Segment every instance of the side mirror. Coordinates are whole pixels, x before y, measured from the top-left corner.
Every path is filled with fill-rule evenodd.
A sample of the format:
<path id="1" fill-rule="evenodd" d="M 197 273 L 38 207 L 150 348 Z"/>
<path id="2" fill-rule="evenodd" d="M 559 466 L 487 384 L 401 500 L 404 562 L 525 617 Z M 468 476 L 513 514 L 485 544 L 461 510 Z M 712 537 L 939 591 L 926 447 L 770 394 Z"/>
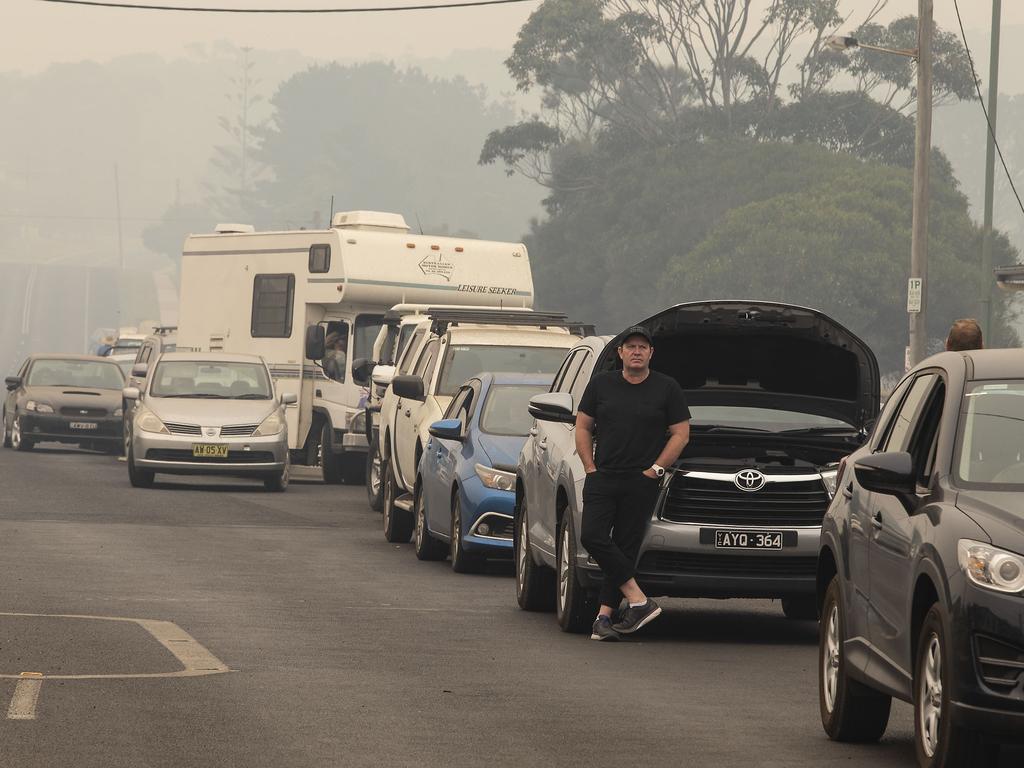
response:
<path id="1" fill-rule="evenodd" d="M 531 416 L 538 420 L 572 424 L 576 423 L 572 396 L 567 393 L 556 392 L 537 395 L 530 398 L 528 409 Z"/>
<path id="2" fill-rule="evenodd" d="M 322 360 L 325 355 L 325 340 L 326 336 L 324 327 L 320 325 L 311 325 L 307 327 L 305 334 L 305 358 L 312 360 Z"/>
<path id="3" fill-rule="evenodd" d="M 148 363 L 136 363 L 132 365 L 131 376 L 137 378 L 145 378 L 148 373 Z"/>
<path id="4" fill-rule="evenodd" d="M 356 358 L 352 364 L 352 372 L 353 382 L 359 386 L 367 386 L 371 381 L 371 376 L 376 363 L 365 358 Z"/>
<path id="5" fill-rule="evenodd" d="M 424 388 L 424 384 L 421 377 L 413 375 L 398 375 L 393 378 L 391 382 L 391 386 L 394 393 L 398 396 L 402 398 L 420 401 L 425 400 Z"/>
<path id="6" fill-rule="evenodd" d="M 446 419 L 435 422 L 429 426 L 428 431 L 430 435 L 437 438 L 462 442 L 464 438 L 462 430 L 462 423 L 460 419 Z"/>
<path id="7" fill-rule="evenodd" d="M 377 364 L 373 369 L 371 376 L 372 383 L 380 387 L 385 388 L 391 384 L 396 372 L 396 367 L 391 365 L 381 365 Z"/>
<path id="8" fill-rule="evenodd" d="M 11 376 L 5 378 L 5 384 L 8 391 L 12 391 L 20 387 L 22 383 L 22 377 L 18 376 Z"/>
<path id="9" fill-rule="evenodd" d="M 855 473 L 858 483 L 871 492 L 900 496 L 916 493 L 916 479 L 914 473 L 912 459 L 909 453 L 879 453 L 866 456 L 855 462 Z"/>
<path id="10" fill-rule="evenodd" d="M 122 395 L 125 400 L 137 401 L 140 397 L 140 389 L 136 387 L 126 387 L 122 389 Z"/>
<path id="11" fill-rule="evenodd" d="M 280 401 L 284 406 L 293 405 L 298 402 L 298 397 L 296 393 L 292 393 L 284 393 L 280 395 Z"/>

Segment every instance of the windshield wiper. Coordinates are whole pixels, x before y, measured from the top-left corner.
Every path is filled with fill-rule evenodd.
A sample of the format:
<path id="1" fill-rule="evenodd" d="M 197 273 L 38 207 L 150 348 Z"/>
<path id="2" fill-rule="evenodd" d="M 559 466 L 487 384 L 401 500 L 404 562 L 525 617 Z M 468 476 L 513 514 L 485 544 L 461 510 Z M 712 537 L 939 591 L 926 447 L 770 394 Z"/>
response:
<path id="1" fill-rule="evenodd" d="M 179 394 L 157 395 L 158 397 L 173 398 L 185 398 L 208 399 L 230 399 L 226 396 L 217 394 L 203 393 L 192 393 L 190 394 Z"/>
<path id="2" fill-rule="evenodd" d="M 255 393 L 246 393 L 244 394 L 238 395 L 229 399 L 248 400 L 267 400 L 272 399 L 268 396 L 263 394 Z"/>
<path id="3" fill-rule="evenodd" d="M 823 435 L 834 434 L 855 435 L 860 431 L 851 426 L 846 427 L 817 427 L 799 428 L 782 430 L 777 434 L 785 434 L 790 435 L 801 434 L 812 435 L 819 434 Z"/>
<path id="4" fill-rule="evenodd" d="M 737 426 L 712 426 L 694 425 L 694 429 L 708 433 L 738 432 L 736 433 L 769 433 L 770 430 L 761 428 Z"/>

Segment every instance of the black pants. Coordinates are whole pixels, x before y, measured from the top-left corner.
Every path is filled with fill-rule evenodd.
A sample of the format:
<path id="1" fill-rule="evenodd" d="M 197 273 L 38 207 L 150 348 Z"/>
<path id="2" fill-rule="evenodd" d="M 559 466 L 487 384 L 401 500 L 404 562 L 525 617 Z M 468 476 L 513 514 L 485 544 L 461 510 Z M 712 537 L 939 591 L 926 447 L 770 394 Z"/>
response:
<path id="1" fill-rule="evenodd" d="M 635 567 L 638 553 L 652 515 L 659 491 L 659 480 L 645 477 L 641 472 L 613 473 L 598 470 L 588 475 L 584 483 L 581 540 L 582 544 L 599 565 L 604 575 L 604 581 L 600 593 L 600 604 L 618 607 L 622 598 L 620 586 L 635 576 Z"/>

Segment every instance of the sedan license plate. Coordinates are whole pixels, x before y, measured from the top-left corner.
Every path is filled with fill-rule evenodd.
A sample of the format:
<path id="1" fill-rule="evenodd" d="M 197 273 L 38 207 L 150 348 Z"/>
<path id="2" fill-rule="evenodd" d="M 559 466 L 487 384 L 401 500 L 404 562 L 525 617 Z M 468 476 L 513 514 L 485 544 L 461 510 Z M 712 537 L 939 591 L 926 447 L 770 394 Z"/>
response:
<path id="1" fill-rule="evenodd" d="M 226 458 L 228 455 L 228 444 L 193 444 L 192 451 L 194 457 L 213 458 Z"/>
<path id="2" fill-rule="evenodd" d="M 783 531 L 769 531 L 715 530 L 715 547 L 731 549 L 757 549 L 778 550 L 783 548 Z"/>
<path id="3" fill-rule="evenodd" d="M 97 423 L 87 422 L 70 422 L 68 426 L 72 429 L 81 430 L 93 430 L 97 429 L 98 425 Z"/>

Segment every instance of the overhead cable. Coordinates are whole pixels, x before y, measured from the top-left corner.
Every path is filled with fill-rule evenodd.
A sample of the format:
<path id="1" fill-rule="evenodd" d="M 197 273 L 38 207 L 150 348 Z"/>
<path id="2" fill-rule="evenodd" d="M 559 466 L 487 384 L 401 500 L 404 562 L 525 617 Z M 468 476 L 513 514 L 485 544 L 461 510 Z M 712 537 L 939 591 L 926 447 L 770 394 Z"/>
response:
<path id="1" fill-rule="evenodd" d="M 460 2 L 391 6 L 370 6 L 327 8 L 245 8 L 186 6 L 134 3 L 122 3 L 103 0 L 37 0 L 42 2 L 116 9 L 218 13 L 271 14 L 322 14 L 367 13 L 451 9 L 531 2 L 536 0 L 468 0 Z"/>

